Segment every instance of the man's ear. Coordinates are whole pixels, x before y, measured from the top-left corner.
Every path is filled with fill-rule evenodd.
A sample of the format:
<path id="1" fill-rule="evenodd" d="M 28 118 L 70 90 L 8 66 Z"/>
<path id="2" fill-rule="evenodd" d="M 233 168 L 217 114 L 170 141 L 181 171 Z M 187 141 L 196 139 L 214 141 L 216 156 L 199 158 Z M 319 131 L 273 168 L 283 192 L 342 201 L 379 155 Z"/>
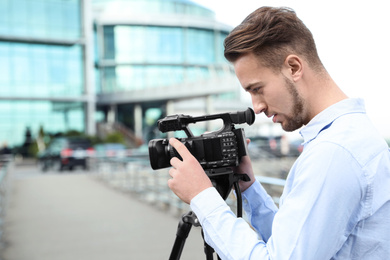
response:
<path id="1" fill-rule="evenodd" d="M 286 57 L 284 64 L 285 68 L 287 68 L 289 75 L 293 81 L 297 81 L 302 77 L 303 73 L 303 64 L 302 60 L 299 56 L 291 54 Z"/>

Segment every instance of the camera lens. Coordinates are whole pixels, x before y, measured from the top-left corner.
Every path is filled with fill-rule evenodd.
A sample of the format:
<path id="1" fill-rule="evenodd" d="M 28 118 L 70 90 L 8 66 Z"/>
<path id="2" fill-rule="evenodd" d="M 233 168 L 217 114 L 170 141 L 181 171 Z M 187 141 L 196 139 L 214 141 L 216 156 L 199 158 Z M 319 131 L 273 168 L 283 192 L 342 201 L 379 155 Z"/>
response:
<path id="1" fill-rule="evenodd" d="M 149 157 L 151 165 L 151 167 L 155 170 L 168 167 L 171 166 L 170 163 L 170 159 L 171 157 L 168 150 L 168 146 L 169 144 L 167 139 L 155 139 L 150 141 L 148 146 L 149 150 Z"/>

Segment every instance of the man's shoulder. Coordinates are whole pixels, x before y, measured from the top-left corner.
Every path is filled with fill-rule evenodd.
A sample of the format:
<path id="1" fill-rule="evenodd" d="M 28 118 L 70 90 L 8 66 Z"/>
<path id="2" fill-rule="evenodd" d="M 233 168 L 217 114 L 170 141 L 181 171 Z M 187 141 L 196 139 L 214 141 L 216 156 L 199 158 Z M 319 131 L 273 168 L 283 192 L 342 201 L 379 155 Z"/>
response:
<path id="1" fill-rule="evenodd" d="M 366 115 L 356 113 L 358 114 L 351 114 L 343 116 L 334 121 L 330 127 L 320 133 L 314 141 L 313 139 L 313 149 L 319 148 L 322 146 L 316 146 L 321 143 L 330 143 L 335 146 L 340 147 L 347 152 L 362 164 L 366 164 L 368 160 L 383 152 L 388 152 L 388 146 L 386 142 Z"/>

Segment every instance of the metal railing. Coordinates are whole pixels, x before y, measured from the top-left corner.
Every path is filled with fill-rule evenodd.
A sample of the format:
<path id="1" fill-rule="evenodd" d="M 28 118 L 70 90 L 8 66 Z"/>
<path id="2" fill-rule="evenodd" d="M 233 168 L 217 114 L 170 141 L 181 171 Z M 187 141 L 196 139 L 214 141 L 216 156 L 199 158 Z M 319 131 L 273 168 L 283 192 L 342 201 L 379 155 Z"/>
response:
<path id="1" fill-rule="evenodd" d="M 10 173 L 12 170 L 14 165 L 13 163 L 13 159 L 12 155 L 0 155 L 0 242 L 2 237 L 3 233 L 4 220 L 6 212 L 8 196 L 9 186 L 9 177 Z"/>
<path id="2" fill-rule="evenodd" d="M 92 158 L 90 162 L 91 167 L 91 171 L 95 174 L 97 178 L 107 183 L 114 188 L 119 189 L 125 192 L 129 192 L 146 202 L 150 203 L 164 210 L 170 211 L 179 216 L 191 210 L 188 205 L 180 200 L 168 187 L 167 182 L 170 177 L 168 172 L 169 168 L 157 170 L 152 170 L 149 162 L 149 158 L 145 157 L 126 157 L 124 158 Z M 286 180 L 270 176 L 256 176 L 256 179 L 261 182 L 267 191 L 272 197 L 277 204 Z M 232 192 L 226 201 L 233 211 L 236 212 L 236 199 Z M 280 167 L 288 168 L 287 164 L 271 162 L 267 158 L 267 163 Z M 254 166 L 259 164 L 263 166 L 264 162 L 255 162 Z"/>
<path id="3" fill-rule="evenodd" d="M 138 157 L 127 157 L 125 158 L 92 158 L 90 163 L 91 167 L 90 168 L 97 178 L 105 182 L 109 185 L 124 192 L 129 192 L 136 196 L 141 200 L 152 204 L 165 210 L 170 210 L 179 215 L 189 210 L 188 205 L 184 203 L 168 188 L 167 181 L 169 177 L 168 169 L 163 169 L 155 171 L 151 169 L 149 162 L 146 158 Z"/>

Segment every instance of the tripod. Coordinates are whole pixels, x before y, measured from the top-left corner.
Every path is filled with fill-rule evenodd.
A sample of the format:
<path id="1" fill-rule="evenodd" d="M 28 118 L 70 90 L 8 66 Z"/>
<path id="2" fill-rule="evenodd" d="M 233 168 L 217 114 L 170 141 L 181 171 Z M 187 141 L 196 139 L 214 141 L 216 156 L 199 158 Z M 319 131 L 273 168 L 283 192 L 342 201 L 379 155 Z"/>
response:
<path id="1" fill-rule="evenodd" d="M 233 186 L 236 192 L 237 198 L 237 217 L 242 217 L 242 201 L 241 192 L 238 183 L 240 180 L 245 181 L 249 181 L 250 179 L 248 175 L 244 174 L 235 174 L 231 168 L 224 168 L 222 169 L 214 169 L 205 171 L 208 176 L 211 180 L 214 186 L 217 190 L 223 199 L 226 200 Z M 191 211 L 187 212 L 189 213 L 184 214 L 179 222 L 175 241 L 170 255 L 169 260 L 179 260 L 186 240 L 193 225 L 194 226 L 201 226 L 195 214 Z M 214 251 L 212 247 L 211 247 L 204 241 L 204 246 L 204 251 L 206 255 L 206 260 L 212 260 Z M 204 239 L 203 232 L 202 232 L 203 241 Z M 217 255 L 218 259 L 221 258 Z"/>

